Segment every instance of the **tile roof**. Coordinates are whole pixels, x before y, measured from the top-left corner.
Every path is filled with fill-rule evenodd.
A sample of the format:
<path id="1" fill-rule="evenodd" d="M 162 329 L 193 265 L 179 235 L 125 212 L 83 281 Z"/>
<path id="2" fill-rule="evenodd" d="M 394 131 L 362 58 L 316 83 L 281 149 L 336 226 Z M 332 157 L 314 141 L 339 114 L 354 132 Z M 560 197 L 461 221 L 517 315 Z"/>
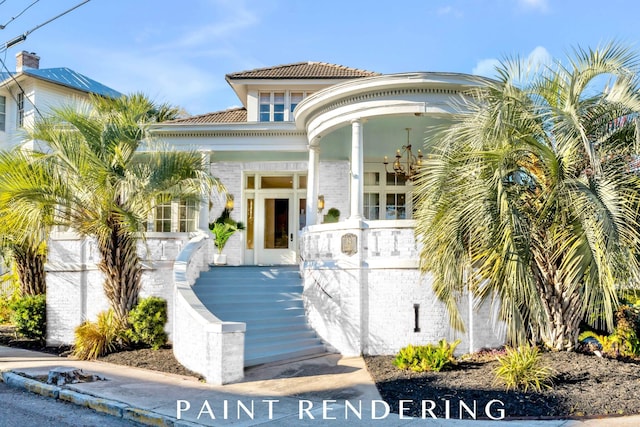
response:
<path id="1" fill-rule="evenodd" d="M 57 84 L 63 85 L 69 87 L 86 92 L 114 98 L 122 96 L 122 93 L 100 83 L 70 69 L 62 67 L 63 68 L 33 69 L 26 69 L 21 73 L 37 78 Z M 4 72 L 0 74 L 2 81 L 9 79 L 12 75 L 15 76 L 20 73 L 10 73 Z"/>
<path id="2" fill-rule="evenodd" d="M 204 124 L 227 123 L 234 123 L 247 122 L 247 110 L 243 107 L 239 107 L 237 108 L 231 108 L 226 110 L 199 115 L 185 118 L 176 119 L 165 123 L 191 124 Z"/>
<path id="3" fill-rule="evenodd" d="M 231 80 L 238 79 L 336 79 L 366 77 L 381 75 L 379 73 L 333 64 L 309 61 L 264 68 L 260 68 L 251 70 L 227 74 L 226 78 Z"/>

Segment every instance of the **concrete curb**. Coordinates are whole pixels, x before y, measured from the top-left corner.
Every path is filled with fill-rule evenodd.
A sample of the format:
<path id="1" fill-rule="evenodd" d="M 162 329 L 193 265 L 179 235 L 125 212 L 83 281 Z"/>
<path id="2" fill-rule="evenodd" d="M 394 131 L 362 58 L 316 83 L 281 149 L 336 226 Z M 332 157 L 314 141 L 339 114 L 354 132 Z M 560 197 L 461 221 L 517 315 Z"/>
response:
<path id="1" fill-rule="evenodd" d="M 62 387 L 47 384 L 15 373 L 11 371 L 1 371 L 0 380 L 9 385 L 14 387 L 21 388 L 33 393 L 71 403 L 80 406 L 87 407 L 97 412 L 104 413 L 119 418 L 140 423 L 145 425 L 167 427 L 190 427 L 199 425 L 139 408 L 133 407 L 125 403 L 113 400 L 98 397 Z"/>

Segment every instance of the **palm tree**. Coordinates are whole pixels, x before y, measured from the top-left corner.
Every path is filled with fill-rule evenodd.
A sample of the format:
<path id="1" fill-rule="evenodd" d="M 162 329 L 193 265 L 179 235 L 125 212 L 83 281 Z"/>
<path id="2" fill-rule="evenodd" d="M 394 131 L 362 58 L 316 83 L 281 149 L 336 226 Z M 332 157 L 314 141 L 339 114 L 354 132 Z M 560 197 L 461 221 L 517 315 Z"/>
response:
<path id="1" fill-rule="evenodd" d="M 57 202 L 66 214 L 66 223 L 82 235 L 95 237 L 101 258 L 98 267 L 104 276 L 104 291 L 118 319 L 125 320 L 130 309 L 136 304 L 141 285 L 142 266 L 136 248 L 139 239 L 143 237 L 147 219 L 155 201 L 179 198 L 189 200 L 200 200 L 217 182 L 209 176 L 199 153 L 172 151 L 153 142 L 148 132 L 150 124 L 160 119 L 167 119 L 173 115 L 166 106 L 158 106 L 145 97 L 137 94 L 116 99 L 93 97 L 88 108 L 80 109 L 69 106 L 54 110 L 52 116 L 37 123 L 30 137 L 46 144 L 46 158 L 58 175 L 66 180 L 69 191 L 59 195 Z"/>
<path id="2" fill-rule="evenodd" d="M 433 291 L 447 305 L 454 328 L 463 329 L 463 323 L 457 308 L 457 299 L 467 289 L 483 300 L 491 299 L 499 305 L 499 317 L 507 326 L 508 339 L 516 343 L 541 341 L 551 349 L 571 349 L 576 345 L 581 321 L 596 327 L 611 329 L 617 300 L 616 287 L 638 280 L 640 269 L 636 256 L 640 239 L 638 223 L 639 178 L 630 169 L 630 161 L 638 156 L 640 137 L 638 122 L 640 103 L 637 84 L 638 56 L 619 46 L 611 44 L 595 50 L 577 49 L 565 65 L 559 62 L 552 67 L 531 75 L 518 61 L 505 61 L 499 69 L 499 78 L 470 93 L 451 126 L 441 130 L 430 143 L 434 146 L 416 186 L 416 232 L 420 245 L 421 269 L 433 275 Z"/>
<path id="3" fill-rule="evenodd" d="M 53 222 L 55 201 L 51 197 L 55 194 L 60 194 L 60 182 L 56 180 L 48 164 L 42 161 L 42 156 L 35 153 L 16 149 L 8 152 L 0 152 L 0 245 L 14 263 L 20 284 L 21 294 L 33 296 L 46 293 L 45 271 L 46 253 L 46 240 Z"/>

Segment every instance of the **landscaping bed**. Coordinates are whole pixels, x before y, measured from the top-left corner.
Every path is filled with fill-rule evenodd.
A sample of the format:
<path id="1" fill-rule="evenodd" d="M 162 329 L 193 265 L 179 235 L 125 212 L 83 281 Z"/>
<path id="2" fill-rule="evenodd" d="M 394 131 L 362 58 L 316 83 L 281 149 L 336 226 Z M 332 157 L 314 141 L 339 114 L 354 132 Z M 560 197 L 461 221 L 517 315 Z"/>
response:
<path id="1" fill-rule="evenodd" d="M 493 404 L 492 415 L 497 416 L 496 409 L 503 408 L 507 418 L 551 418 L 640 414 L 640 400 L 637 395 L 640 388 L 640 362 L 632 360 L 623 361 L 598 357 L 594 355 L 569 352 L 545 352 L 542 360 L 556 371 L 552 389 L 534 392 L 507 391 L 504 386 L 494 383 L 494 371 L 498 364 L 494 356 L 474 357 L 460 362 L 449 371 L 417 373 L 393 367 L 393 356 L 365 356 L 367 367 L 375 382 L 382 397 L 390 406 L 393 412 L 398 412 L 400 400 L 411 400 L 405 406 L 405 415 L 421 417 L 421 401 L 430 400 L 434 402 L 433 414 L 444 419 L 448 400 L 450 409 L 449 418 L 459 418 L 461 401 L 471 408 L 476 401 L 477 418 L 486 418 L 485 407 L 490 400 L 499 400 L 503 405 Z M 156 351 L 149 349 L 137 349 L 110 354 L 97 360 L 106 362 L 201 378 L 198 374 L 189 371 L 176 360 L 169 346 Z M 65 358 L 69 353 L 69 347 L 44 347 L 35 340 L 17 339 L 12 325 L 0 326 L 0 344 L 57 354 Z M 463 410 L 463 419 L 469 419 L 471 415 Z"/>
<path id="2" fill-rule="evenodd" d="M 440 418 L 445 418 L 446 400 L 450 406 L 449 418 L 459 418 L 461 401 L 471 408 L 476 400 L 478 418 L 486 418 L 485 407 L 492 399 L 504 403 L 503 409 L 507 418 L 547 418 L 640 414 L 640 400 L 637 395 L 640 388 L 640 366 L 638 361 L 621 361 L 573 352 L 547 352 L 542 355 L 543 362 L 556 371 L 552 388 L 541 392 L 507 391 L 504 386 L 495 383 L 494 371 L 498 365 L 495 357 L 473 358 L 459 363 L 449 371 L 416 373 L 408 370 L 400 370 L 392 364 L 394 356 L 365 356 L 367 367 L 375 382 L 382 397 L 396 413 L 401 399 L 412 400 L 412 404 L 405 404 L 405 414 L 418 417 L 422 416 L 421 400 L 431 400 L 435 402 L 433 413 Z M 497 416 L 496 409 L 503 406 L 496 403 L 491 406 L 493 416 Z M 470 419 L 469 413 L 463 408 L 463 418 Z M 431 403 L 427 402 L 427 408 L 432 407 Z"/>
<path id="3" fill-rule="evenodd" d="M 171 346 L 166 346 L 157 350 L 146 348 L 122 351 L 101 357 L 97 360 L 110 363 L 127 366 L 149 369 L 168 373 L 195 377 L 199 379 L 203 378 L 202 376 L 189 370 L 179 363 L 175 358 Z M 52 347 L 43 346 L 39 341 L 22 338 L 16 338 L 15 329 L 12 325 L 0 325 L 0 345 L 2 345 L 56 354 L 62 357 L 67 357 L 70 353 L 70 346 Z"/>

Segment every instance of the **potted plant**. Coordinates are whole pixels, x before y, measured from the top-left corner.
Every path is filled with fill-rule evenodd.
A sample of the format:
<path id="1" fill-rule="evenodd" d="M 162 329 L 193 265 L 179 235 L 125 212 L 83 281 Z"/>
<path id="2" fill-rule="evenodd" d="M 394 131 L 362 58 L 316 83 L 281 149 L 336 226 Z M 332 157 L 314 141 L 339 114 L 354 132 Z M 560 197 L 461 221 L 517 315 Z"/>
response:
<path id="1" fill-rule="evenodd" d="M 225 209 L 222 215 L 213 223 L 209 224 L 209 228 L 213 235 L 213 239 L 214 243 L 217 248 L 217 253 L 214 254 L 214 265 L 226 265 L 227 261 L 227 255 L 222 253 L 224 247 L 229 239 L 236 231 L 244 229 L 244 225 L 240 222 L 238 222 L 230 218 L 230 213 L 228 209 Z"/>
<path id="2" fill-rule="evenodd" d="M 325 216 L 324 215 L 323 223 L 335 223 L 339 221 L 340 213 L 340 211 L 336 208 L 330 208 Z"/>

